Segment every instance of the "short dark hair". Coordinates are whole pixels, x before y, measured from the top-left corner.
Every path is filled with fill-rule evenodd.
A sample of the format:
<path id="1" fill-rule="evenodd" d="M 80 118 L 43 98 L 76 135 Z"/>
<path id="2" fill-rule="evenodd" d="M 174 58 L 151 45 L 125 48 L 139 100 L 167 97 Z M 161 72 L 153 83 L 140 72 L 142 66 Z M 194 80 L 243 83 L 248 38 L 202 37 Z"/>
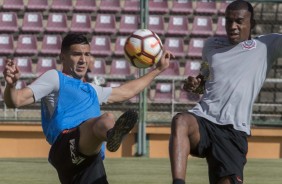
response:
<path id="1" fill-rule="evenodd" d="M 61 48 L 61 52 L 65 52 L 69 50 L 71 45 L 78 44 L 90 44 L 90 43 L 87 37 L 86 36 L 86 35 L 79 33 L 68 33 L 64 38 L 62 42 Z"/>
<path id="2" fill-rule="evenodd" d="M 229 10 L 239 10 L 244 9 L 248 10 L 251 14 L 251 20 L 255 19 L 254 18 L 254 12 L 253 7 L 250 2 L 243 0 L 236 0 L 232 2 L 227 6 L 226 11 Z"/>

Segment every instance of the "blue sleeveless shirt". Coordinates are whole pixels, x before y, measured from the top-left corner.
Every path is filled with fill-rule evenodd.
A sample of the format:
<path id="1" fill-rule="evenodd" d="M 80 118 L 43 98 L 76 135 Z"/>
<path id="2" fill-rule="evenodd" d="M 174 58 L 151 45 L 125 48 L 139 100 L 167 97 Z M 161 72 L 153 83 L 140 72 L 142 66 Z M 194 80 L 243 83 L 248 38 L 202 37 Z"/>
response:
<path id="1" fill-rule="evenodd" d="M 82 82 L 83 81 L 64 75 L 62 72 L 58 71 L 60 85 L 59 90 L 58 99 L 55 105 L 54 113 L 50 116 L 47 106 L 42 100 L 41 108 L 42 122 L 43 131 L 45 135 L 47 140 L 51 145 L 54 143 L 61 132 L 66 129 L 71 129 L 78 126 L 85 121 L 91 118 L 97 117 L 101 115 L 99 101 L 96 92 L 90 84 Z"/>

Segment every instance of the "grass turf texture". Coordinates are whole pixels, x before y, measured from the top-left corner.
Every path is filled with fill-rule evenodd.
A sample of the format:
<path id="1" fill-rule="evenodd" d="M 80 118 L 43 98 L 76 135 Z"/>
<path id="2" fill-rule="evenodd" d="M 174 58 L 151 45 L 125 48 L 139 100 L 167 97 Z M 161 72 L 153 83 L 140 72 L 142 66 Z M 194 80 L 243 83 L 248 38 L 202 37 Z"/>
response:
<path id="1" fill-rule="evenodd" d="M 131 158 L 111 159 L 105 159 L 105 165 L 108 178 L 110 184 L 171 184 L 170 165 L 168 159 Z M 59 184 L 58 179 L 54 168 L 48 163 L 46 159 L 0 159 L 0 184 L 13 184 L 17 183 L 24 184 Z M 245 169 L 245 183 L 252 184 L 281 184 L 282 178 L 282 159 L 249 159 Z M 188 184 L 208 184 L 207 167 L 205 159 L 190 158 L 188 164 L 187 176 Z"/>

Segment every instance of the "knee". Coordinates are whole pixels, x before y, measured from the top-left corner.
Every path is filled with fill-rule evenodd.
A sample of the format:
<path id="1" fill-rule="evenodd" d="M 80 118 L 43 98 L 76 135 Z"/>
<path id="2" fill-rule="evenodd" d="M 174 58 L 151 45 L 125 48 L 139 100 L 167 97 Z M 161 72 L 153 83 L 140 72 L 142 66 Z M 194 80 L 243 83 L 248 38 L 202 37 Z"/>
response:
<path id="1" fill-rule="evenodd" d="M 114 120 L 115 118 L 114 114 L 109 112 L 105 112 L 100 118 L 105 119 L 109 119 Z"/>
<path id="2" fill-rule="evenodd" d="M 178 129 L 187 129 L 189 125 L 188 118 L 187 120 L 187 115 L 183 113 L 179 113 L 175 115 L 172 120 L 171 127 L 172 131 L 176 131 Z"/>

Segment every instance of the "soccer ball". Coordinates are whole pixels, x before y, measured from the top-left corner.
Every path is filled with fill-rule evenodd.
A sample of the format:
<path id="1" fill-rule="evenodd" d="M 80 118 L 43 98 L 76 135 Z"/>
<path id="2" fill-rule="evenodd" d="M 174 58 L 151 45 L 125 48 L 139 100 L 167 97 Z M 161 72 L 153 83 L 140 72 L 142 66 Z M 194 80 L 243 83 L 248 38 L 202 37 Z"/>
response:
<path id="1" fill-rule="evenodd" d="M 138 68 L 147 68 L 152 66 L 157 63 L 160 59 L 162 55 L 163 51 L 163 45 L 158 35 L 150 30 L 146 29 L 139 29 L 134 32 L 127 38 L 125 42 L 124 47 L 125 58 L 134 66 Z"/>

